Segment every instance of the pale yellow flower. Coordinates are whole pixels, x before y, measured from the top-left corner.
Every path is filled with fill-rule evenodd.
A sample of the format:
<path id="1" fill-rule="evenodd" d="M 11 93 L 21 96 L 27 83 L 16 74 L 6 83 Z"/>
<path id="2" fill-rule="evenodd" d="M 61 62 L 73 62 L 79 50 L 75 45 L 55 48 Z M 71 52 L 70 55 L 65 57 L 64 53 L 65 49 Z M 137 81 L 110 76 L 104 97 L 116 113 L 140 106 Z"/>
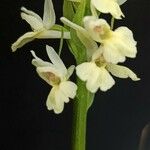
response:
<path id="1" fill-rule="evenodd" d="M 137 49 L 136 45 L 137 43 L 134 39 L 132 31 L 126 27 L 123 26 L 118 28 L 114 31 L 111 30 L 109 24 L 103 19 L 98 19 L 92 16 L 88 16 L 84 18 L 84 27 L 95 41 L 101 43 L 101 46 L 103 50 L 103 55 L 104 57 L 107 61 L 108 62 L 114 63 L 123 62 L 125 61 L 125 57 L 134 58 L 135 58 L 137 53 Z"/>
<path id="2" fill-rule="evenodd" d="M 33 31 L 25 33 L 24 35 L 19 38 L 16 42 L 12 44 L 12 48 L 11 46 L 13 52 L 25 45 L 25 44 L 34 40 L 35 39 L 46 39 L 57 38 L 61 38 L 61 31 L 57 31 L 53 29 L 54 24 L 55 26 L 56 19 L 55 12 L 53 6 L 52 0 L 45 0 L 44 6 L 44 10 L 43 19 L 37 14 L 34 12 L 23 7 L 20 9 L 22 10 L 21 15 L 22 19 L 23 19 L 29 23 Z M 70 33 L 68 32 L 64 32 L 64 39 L 69 39 L 70 37 Z"/>
<path id="3" fill-rule="evenodd" d="M 89 91 L 93 93 L 94 93 L 100 88 L 101 91 L 106 91 L 112 87 L 115 83 L 115 82 L 110 73 L 115 76 L 121 78 L 130 78 L 134 81 L 136 81 L 140 80 L 133 71 L 132 71 L 126 67 L 123 66 L 110 63 L 109 63 L 104 59 L 101 48 L 99 49 L 93 54 L 92 59 L 90 62 L 86 62 L 81 64 L 76 67 L 76 72 L 78 77 L 82 80 L 86 82 L 86 86 Z"/>
<path id="4" fill-rule="evenodd" d="M 69 98 L 73 99 L 75 97 L 77 88 L 76 84 L 70 81 L 69 80 L 69 79 L 72 74 L 74 70 L 74 66 L 69 67 L 68 70 L 66 68 L 64 64 L 60 58 L 52 47 L 46 46 L 47 53 L 52 63 L 44 61 L 36 56 L 33 50 L 31 52 L 34 58 L 32 61 L 32 63 L 36 68 L 38 75 L 49 84 L 52 88 L 48 96 L 46 104 L 48 110 L 54 110 L 55 113 L 58 114 L 62 112 L 64 108 L 64 103 L 68 103 L 69 102 Z"/>
<path id="5" fill-rule="evenodd" d="M 135 58 L 137 53 L 137 49 L 136 45 L 137 43 L 134 39 L 132 31 L 126 27 L 120 27 L 118 28 L 114 31 L 111 30 L 109 24 L 103 19 L 97 19 L 96 17 L 90 16 L 88 16 L 84 18 L 84 28 L 74 23 L 63 17 L 61 19 L 62 22 L 67 25 L 76 30 L 79 38 L 86 47 L 88 51 L 88 58 L 93 52 L 93 51 L 97 49 L 97 46 L 95 42 L 93 41 L 95 41 L 101 44 L 101 48 L 103 51 L 103 55 L 106 61 L 108 62 L 117 64 L 119 62 L 124 62 L 126 59 L 126 57 L 133 58 Z"/>
<path id="6" fill-rule="evenodd" d="M 124 16 L 124 15 L 121 10 L 119 5 L 121 5 L 128 0 L 91 0 L 91 5 L 92 5 L 98 10 L 103 13 L 110 13 L 113 17 L 117 19 L 121 19 L 121 16 L 125 17 Z"/>

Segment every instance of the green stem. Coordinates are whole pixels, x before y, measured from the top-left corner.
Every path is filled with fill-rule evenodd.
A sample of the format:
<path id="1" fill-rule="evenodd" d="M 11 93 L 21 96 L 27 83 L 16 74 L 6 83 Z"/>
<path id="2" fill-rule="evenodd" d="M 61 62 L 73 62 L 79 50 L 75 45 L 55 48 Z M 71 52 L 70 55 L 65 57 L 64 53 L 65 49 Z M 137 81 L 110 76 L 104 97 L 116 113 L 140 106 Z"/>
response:
<path id="1" fill-rule="evenodd" d="M 86 132 L 87 116 L 88 108 L 90 107 L 91 103 L 93 100 L 93 94 L 90 93 L 86 88 L 85 83 L 78 79 L 77 82 L 78 88 L 77 97 L 74 101 L 73 114 L 73 129 L 72 146 L 72 150 L 85 150 L 86 148 Z"/>
<path id="2" fill-rule="evenodd" d="M 113 16 L 111 19 L 111 30 L 113 30 L 115 21 L 115 18 Z"/>
<path id="3" fill-rule="evenodd" d="M 58 55 L 59 55 L 60 57 L 61 53 L 63 46 L 63 39 L 64 35 L 63 26 L 61 32 L 61 37 L 60 42 Z"/>

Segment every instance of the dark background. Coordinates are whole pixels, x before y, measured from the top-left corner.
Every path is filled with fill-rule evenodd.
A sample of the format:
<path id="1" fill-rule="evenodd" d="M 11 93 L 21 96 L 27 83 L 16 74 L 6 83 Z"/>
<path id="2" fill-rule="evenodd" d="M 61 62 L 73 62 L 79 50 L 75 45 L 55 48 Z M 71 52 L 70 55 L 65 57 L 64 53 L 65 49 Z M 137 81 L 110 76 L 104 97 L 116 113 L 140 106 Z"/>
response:
<path id="1" fill-rule="evenodd" d="M 50 87 L 37 76 L 35 69 L 31 64 L 32 57 L 30 53 L 31 49 L 35 50 L 38 56 L 47 59 L 45 49 L 45 45 L 48 44 L 52 46 L 57 50 L 59 46 L 59 40 L 36 40 L 26 45 L 15 53 L 11 52 L 10 46 L 18 37 L 26 32 L 31 30 L 28 24 L 20 19 L 20 7 L 23 6 L 35 11 L 42 16 L 43 12 L 43 0 L 1 0 L 0 5 L 0 112 L 0 134 L 1 138 L 0 143 L 0 150 L 61 150 L 71 150 L 70 146 L 71 140 L 72 105 L 72 101 L 66 105 L 62 114 L 56 116 L 53 112 L 46 109 L 45 102 L 50 89 Z M 138 53 L 137 58 L 133 60 L 130 59 L 124 64 L 136 72 L 141 79 L 139 82 L 133 82 L 129 80 L 116 79 L 116 85 L 112 89 L 105 93 L 98 91 L 93 105 L 88 114 L 87 133 L 87 150 L 138 150 L 138 147 L 142 129 L 150 120 L 150 89 L 149 91 L 150 78 L 150 0 L 128 0 L 128 2 L 121 7 L 126 17 L 124 20 L 117 22 L 116 27 L 122 25 L 128 26 L 134 33 L 134 37 L 138 42 Z M 67 66 L 74 64 L 74 58 L 65 46 L 62 53 L 62 57 Z M 61 5 L 63 0 L 53 0 L 56 12 L 58 18 L 57 23 L 59 23 L 59 19 L 62 15 Z"/>

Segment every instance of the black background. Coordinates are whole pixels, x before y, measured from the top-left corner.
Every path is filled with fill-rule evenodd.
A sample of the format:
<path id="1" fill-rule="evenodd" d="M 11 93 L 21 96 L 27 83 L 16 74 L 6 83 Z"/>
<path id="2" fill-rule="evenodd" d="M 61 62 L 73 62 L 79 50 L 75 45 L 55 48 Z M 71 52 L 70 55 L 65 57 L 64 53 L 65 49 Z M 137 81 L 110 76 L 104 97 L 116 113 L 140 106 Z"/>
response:
<path id="1" fill-rule="evenodd" d="M 50 89 L 50 87 L 37 76 L 35 69 L 31 64 L 32 57 L 29 51 L 32 49 L 36 51 L 37 55 L 44 59 L 47 59 L 45 49 L 45 45 L 48 44 L 52 46 L 57 50 L 59 46 L 59 40 L 36 40 L 26 45 L 15 53 L 11 52 L 10 46 L 18 37 L 26 32 L 31 30 L 28 24 L 20 19 L 20 7 L 23 6 L 35 11 L 42 16 L 43 12 L 43 5 L 44 1 L 40 0 L 1 0 L 0 5 L 0 112 L 0 123 L 1 127 L 0 134 L 1 138 L 0 143 L 0 150 L 61 150 L 71 150 L 71 132 L 72 110 L 72 102 L 66 105 L 62 114 L 56 116 L 51 110 L 50 112 L 46 109 L 45 102 Z M 116 79 L 116 85 L 112 89 L 105 93 L 98 91 L 93 105 L 88 114 L 87 133 L 87 150 L 138 150 L 138 148 L 141 132 L 143 128 L 150 120 L 150 91 L 149 89 L 150 79 L 150 0 L 128 0 L 128 2 L 121 7 L 126 17 L 125 19 L 116 23 L 116 27 L 122 25 L 128 26 L 134 33 L 134 37 L 138 42 L 138 54 L 135 60 L 127 59 L 126 65 L 136 72 L 141 79 L 139 82 L 133 82 L 129 80 Z M 74 58 L 65 46 L 62 53 L 62 57 L 67 66 L 74 64 Z M 53 0 L 57 16 L 57 23 L 60 23 L 58 18 L 62 16 L 62 0 Z"/>

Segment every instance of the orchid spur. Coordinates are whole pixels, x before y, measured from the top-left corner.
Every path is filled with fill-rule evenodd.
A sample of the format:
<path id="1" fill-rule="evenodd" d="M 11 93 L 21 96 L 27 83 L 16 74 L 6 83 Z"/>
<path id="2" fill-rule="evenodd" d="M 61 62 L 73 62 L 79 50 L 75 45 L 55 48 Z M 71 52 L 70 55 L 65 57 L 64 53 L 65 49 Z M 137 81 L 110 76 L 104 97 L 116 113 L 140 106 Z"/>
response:
<path id="1" fill-rule="evenodd" d="M 29 32 L 26 33 L 22 36 L 14 43 L 13 43 L 11 47 L 13 52 L 14 52 L 19 48 L 20 48 L 25 45 L 25 44 L 34 40 L 35 39 L 46 39 L 57 38 L 61 38 L 61 31 L 58 31 L 52 28 L 56 25 L 55 24 L 56 20 L 55 13 L 53 6 L 52 0 L 45 0 L 44 6 L 44 10 L 43 21 L 42 19 L 39 15 L 34 12 L 30 10 L 28 10 L 24 7 L 21 8 L 22 11 L 21 14 L 22 19 L 26 20 L 30 25 L 33 31 Z M 69 39 L 70 37 L 70 33 L 68 32 L 64 32 L 63 37 L 65 39 Z"/>
<path id="2" fill-rule="evenodd" d="M 69 67 L 68 70 L 66 68 L 64 64 L 53 48 L 49 46 L 46 46 L 46 50 L 50 60 L 51 60 L 52 63 L 44 61 L 36 56 L 33 50 L 31 52 L 34 58 L 32 61 L 32 63 L 36 68 L 38 75 L 49 84 L 52 88 L 48 96 L 46 104 L 48 110 L 54 110 L 55 113 L 58 114 L 62 112 L 64 107 L 64 103 L 68 103 L 69 102 L 69 98 L 74 99 L 74 98 L 76 94 L 77 87 L 76 84 L 70 81 L 69 80 L 69 79 L 72 74 L 74 70 L 74 66 Z"/>

